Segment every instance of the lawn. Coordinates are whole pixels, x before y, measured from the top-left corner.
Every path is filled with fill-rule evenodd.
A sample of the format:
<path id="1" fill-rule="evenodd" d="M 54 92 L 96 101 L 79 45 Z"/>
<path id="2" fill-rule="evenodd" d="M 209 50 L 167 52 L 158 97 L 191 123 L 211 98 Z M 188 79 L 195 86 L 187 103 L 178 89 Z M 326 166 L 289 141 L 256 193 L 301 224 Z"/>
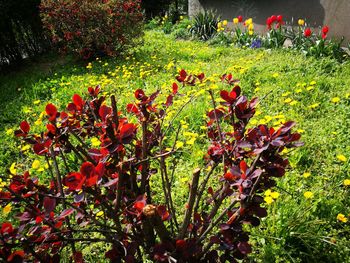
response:
<path id="1" fill-rule="evenodd" d="M 350 66 L 348 62 L 341 64 L 329 58 L 315 59 L 290 50 L 242 49 L 220 46 L 210 46 L 204 42 L 176 40 L 172 37 L 156 31 L 146 31 L 143 40 L 126 53 L 115 59 L 101 59 L 85 64 L 72 59 L 48 56 L 22 66 L 18 71 L 2 74 L 0 78 L 1 113 L 0 118 L 0 178 L 7 178 L 10 167 L 20 170 L 28 169 L 38 177 L 46 177 L 46 169 L 42 159 L 33 166 L 34 157 L 30 149 L 14 138 L 13 132 L 24 119 L 33 124 L 34 130 L 38 132 L 43 129 L 43 111 L 48 101 L 59 107 L 66 105 L 74 93 L 85 95 L 87 87 L 100 85 L 106 95 L 117 94 L 119 108 L 125 112 L 125 105 L 130 102 L 134 90 L 141 88 L 149 93 L 158 89 L 169 90 L 180 68 L 195 74 L 204 72 L 216 93 L 220 90 L 219 77 L 225 73 L 231 73 L 240 81 L 239 85 L 248 97 L 258 96 L 261 100 L 252 124 L 267 124 L 274 126 L 289 120 L 296 120 L 298 132 L 302 134 L 303 147 L 290 152 L 290 168 L 286 176 L 281 179 L 273 191 L 280 193 L 265 199 L 270 214 L 257 229 L 251 229 L 254 252 L 249 258 L 262 262 L 350 262 L 350 224 L 337 219 L 338 213 L 350 217 L 349 187 L 343 181 L 350 178 L 349 166 L 350 150 Z M 191 176 L 190 171 L 200 165 L 207 146 L 202 139 L 205 132 L 206 111 L 212 107 L 205 89 L 199 85 L 185 90 L 182 102 L 194 95 L 194 102 L 187 105 L 177 120 L 182 126 L 180 137 L 178 167 L 172 187 L 180 191 L 175 191 L 175 203 L 179 207 L 184 203 L 187 195 L 187 185 Z M 97 250 L 87 247 L 91 261 L 99 257 Z M 155 192 L 160 189 L 160 182 L 155 179 L 153 183 Z M 2 213 L 3 219 L 11 220 L 11 214 Z M 179 109 L 180 104 L 174 104 Z"/>

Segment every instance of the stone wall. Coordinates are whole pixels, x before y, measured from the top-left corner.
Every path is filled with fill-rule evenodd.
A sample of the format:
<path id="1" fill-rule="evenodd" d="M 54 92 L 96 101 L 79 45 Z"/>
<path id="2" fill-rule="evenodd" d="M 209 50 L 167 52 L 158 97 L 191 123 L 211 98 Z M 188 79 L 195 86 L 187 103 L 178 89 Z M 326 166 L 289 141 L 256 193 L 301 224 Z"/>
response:
<path id="1" fill-rule="evenodd" d="M 265 28 L 266 17 L 275 14 L 282 14 L 287 22 L 294 20 L 294 24 L 300 18 L 304 18 L 310 26 L 316 28 L 323 25 L 327 25 L 330 27 L 330 31 L 329 35 L 338 38 L 345 36 L 347 40 L 350 40 L 350 30 L 347 28 L 350 24 L 350 0 L 224 0 L 220 1 L 216 0 L 189 0 L 189 15 L 191 16 L 204 9 L 211 9 L 216 10 L 218 14 L 220 14 L 222 19 L 226 19 L 232 22 L 232 18 L 242 14 L 245 18 L 252 17 L 254 22 L 259 26 L 255 27 L 262 32 Z"/>

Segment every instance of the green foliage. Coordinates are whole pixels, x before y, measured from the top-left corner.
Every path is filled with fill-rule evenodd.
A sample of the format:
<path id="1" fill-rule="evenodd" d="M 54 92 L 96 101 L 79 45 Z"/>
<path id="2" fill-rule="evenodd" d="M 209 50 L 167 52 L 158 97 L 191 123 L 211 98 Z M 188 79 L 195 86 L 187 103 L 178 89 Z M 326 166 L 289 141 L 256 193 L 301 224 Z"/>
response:
<path id="1" fill-rule="evenodd" d="M 210 10 L 204 10 L 206 11 L 196 14 L 193 18 L 193 20 L 191 28 L 189 30 L 192 35 L 201 40 L 205 41 L 211 38 L 216 34 L 220 18 L 214 11 Z"/>

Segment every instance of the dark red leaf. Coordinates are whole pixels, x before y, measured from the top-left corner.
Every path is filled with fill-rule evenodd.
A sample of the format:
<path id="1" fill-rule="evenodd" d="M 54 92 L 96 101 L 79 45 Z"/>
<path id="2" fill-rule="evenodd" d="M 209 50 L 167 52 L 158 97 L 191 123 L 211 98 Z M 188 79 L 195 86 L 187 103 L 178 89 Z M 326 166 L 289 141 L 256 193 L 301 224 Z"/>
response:
<path id="1" fill-rule="evenodd" d="M 46 125 L 47 128 L 50 133 L 55 134 L 56 132 L 56 127 L 52 124 L 50 123 Z"/>
<path id="2" fill-rule="evenodd" d="M 217 109 L 213 110 L 208 113 L 208 117 L 213 120 L 215 120 L 217 118 L 219 119 L 223 117 L 224 115 L 224 113 L 222 109 Z"/>
<path id="3" fill-rule="evenodd" d="M 45 197 L 43 203 L 44 208 L 46 213 L 47 214 L 51 213 L 55 208 L 56 206 L 56 199 L 54 198 L 49 197 Z"/>
<path id="4" fill-rule="evenodd" d="M 14 251 L 7 259 L 7 262 L 23 262 L 23 259 L 25 254 L 23 250 L 18 250 Z"/>
<path id="5" fill-rule="evenodd" d="M 123 125 L 120 130 L 120 135 L 122 139 L 126 138 L 134 134 L 137 128 L 136 125 L 129 123 L 127 123 Z"/>
<path id="6" fill-rule="evenodd" d="M 73 258 L 75 263 L 82 263 L 84 262 L 83 255 L 81 251 L 76 251 L 75 253 L 74 251 Z"/>
<path id="7" fill-rule="evenodd" d="M 177 94 L 178 92 L 178 85 L 175 83 L 173 83 L 172 87 L 172 91 L 173 95 Z"/>
<path id="8" fill-rule="evenodd" d="M 173 103 L 173 95 L 169 95 L 167 98 L 165 106 L 166 105 L 168 107 L 172 105 Z"/>
<path id="9" fill-rule="evenodd" d="M 246 255 L 252 252 L 252 249 L 250 244 L 246 242 L 239 242 L 237 246 L 237 247 L 242 254 Z"/>
<path id="10" fill-rule="evenodd" d="M 139 114 L 140 112 L 140 111 L 137 105 L 135 104 L 128 104 L 126 108 L 129 113 Z"/>
<path id="11" fill-rule="evenodd" d="M 26 121 L 22 121 L 20 124 L 20 128 L 23 132 L 27 134 L 30 130 L 30 126 L 28 122 Z"/>
<path id="12" fill-rule="evenodd" d="M 84 162 L 81 167 L 80 169 L 80 173 L 84 176 L 87 177 L 91 176 L 94 172 L 95 170 L 95 166 L 90 162 Z"/>
<path id="13" fill-rule="evenodd" d="M 201 74 L 197 75 L 197 77 L 201 82 L 203 80 L 205 76 L 204 73 L 199 73 Z"/>
<path id="14" fill-rule="evenodd" d="M 0 232 L 1 235 L 10 234 L 13 232 L 13 228 L 12 224 L 8 222 L 4 222 L 1 227 Z"/>
<path id="15" fill-rule="evenodd" d="M 170 219 L 170 213 L 167 211 L 166 206 L 162 205 L 158 205 L 160 206 L 157 206 L 157 211 L 159 215 L 160 217 L 161 215 L 162 220 L 165 221 L 169 219 Z"/>
<path id="16" fill-rule="evenodd" d="M 69 188 L 69 190 L 81 190 L 83 185 L 86 178 L 80 173 L 74 172 L 70 172 L 63 180 L 63 184 Z"/>
<path id="17" fill-rule="evenodd" d="M 75 210 L 76 209 L 70 208 L 63 210 L 61 214 L 59 215 L 59 219 L 62 219 L 72 214 Z"/>
<path id="18" fill-rule="evenodd" d="M 108 116 L 110 116 L 112 112 L 112 109 L 109 107 L 105 105 L 102 105 L 99 110 L 99 116 L 100 116 L 102 121 L 105 122 Z"/>
<path id="19" fill-rule="evenodd" d="M 181 78 L 184 79 L 187 77 L 187 73 L 183 68 L 182 71 L 181 69 L 179 73 Z"/>
<path id="20" fill-rule="evenodd" d="M 145 94 L 143 90 L 141 89 L 137 89 L 134 94 L 136 99 L 141 100 L 143 100 L 145 98 Z"/>
<path id="21" fill-rule="evenodd" d="M 56 117 L 57 113 L 57 109 L 54 105 L 50 103 L 51 104 L 47 104 L 45 110 L 48 116 L 50 116 L 50 120 L 52 120 Z"/>
<path id="22" fill-rule="evenodd" d="M 72 99 L 74 104 L 76 105 L 78 109 L 82 109 L 84 102 L 82 98 L 77 94 L 74 94 Z"/>

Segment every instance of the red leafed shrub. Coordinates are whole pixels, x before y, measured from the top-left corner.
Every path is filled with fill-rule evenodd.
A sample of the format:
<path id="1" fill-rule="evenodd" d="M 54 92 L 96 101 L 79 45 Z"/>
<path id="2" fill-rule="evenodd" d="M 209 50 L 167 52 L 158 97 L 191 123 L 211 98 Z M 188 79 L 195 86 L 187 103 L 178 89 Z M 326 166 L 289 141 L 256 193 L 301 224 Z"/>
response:
<path id="1" fill-rule="evenodd" d="M 67 51 L 79 53 L 81 57 L 87 59 L 92 56 L 113 55 L 126 45 L 130 43 L 141 34 L 142 24 L 143 19 L 139 0 L 57 0 L 43 0 L 40 7 L 42 20 L 45 28 L 50 32 L 53 42 L 57 44 L 62 51 Z"/>
<path id="2" fill-rule="evenodd" d="M 253 251 L 243 224 L 258 226 L 261 218 L 266 217 L 267 212 L 263 205 L 263 192 L 275 185 L 275 180 L 283 176 L 289 161 L 280 153 L 286 148 L 300 146 L 300 134 L 291 132 L 295 122 L 289 121 L 277 129 L 261 125 L 251 128 L 246 128 L 254 113 L 258 100 L 245 97 L 231 74 L 224 74 L 221 79 L 227 89 L 220 91 L 221 105 L 217 105 L 213 91 L 209 90 L 214 109 L 208 112 L 207 128 L 208 150 L 205 157 L 206 167 L 193 171 L 186 204 L 174 204 L 174 190 L 169 176 L 172 172 L 168 162 L 176 157 L 176 139 L 181 127 L 175 127 L 174 119 L 165 119 L 173 103 L 187 87 L 206 81 L 204 74 L 191 75 L 182 69 L 177 79 L 180 84 L 174 83 L 170 93 L 163 99 L 159 90 L 149 95 L 140 89 L 135 91 L 135 102 L 127 105 L 126 110 L 137 119 L 139 123 L 133 123 L 118 110 L 115 97 L 111 96 L 110 107 L 104 96 L 99 95 L 100 87 L 88 88 L 88 96 L 83 98 L 76 94 L 66 108 L 61 110 L 50 104 L 46 107 L 48 124 L 47 131 L 39 135 L 31 134 L 29 123 L 22 122 L 16 135 L 32 145 L 35 153 L 44 156 L 48 162 L 50 177 L 45 181 L 31 176 L 28 171 L 13 176 L 10 182 L 0 193 L 2 206 L 12 203 L 16 204 L 17 224 L 2 221 L 0 231 L 0 258 L 10 262 L 59 262 L 61 250 L 70 251 L 72 260 L 83 263 L 84 254 L 80 251 L 83 243 L 104 242 L 110 245 L 104 256 L 112 262 L 142 262 L 144 255 L 156 262 L 235 262 L 246 257 Z M 155 198 L 150 179 L 153 175 L 162 180 L 163 194 Z M 89 146 L 86 142 L 97 137 L 101 144 L 97 147 Z M 165 136 L 169 137 L 169 132 L 173 132 L 173 143 L 165 142 Z M 178 210 L 174 207 L 186 207 Z"/>

